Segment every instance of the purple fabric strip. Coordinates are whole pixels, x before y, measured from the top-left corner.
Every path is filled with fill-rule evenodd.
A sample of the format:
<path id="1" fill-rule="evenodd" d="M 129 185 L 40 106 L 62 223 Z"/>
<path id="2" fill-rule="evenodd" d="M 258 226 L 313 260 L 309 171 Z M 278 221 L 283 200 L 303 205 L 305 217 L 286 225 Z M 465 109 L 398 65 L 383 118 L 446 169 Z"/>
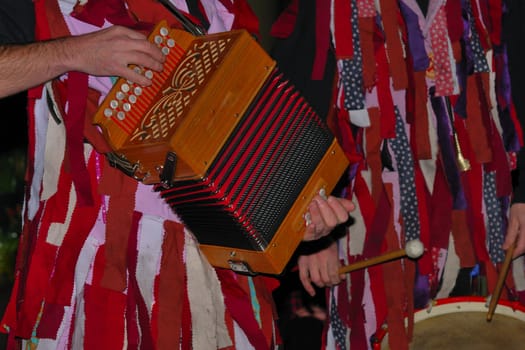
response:
<path id="1" fill-rule="evenodd" d="M 467 208 L 464 192 L 461 182 L 459 171 L 456 161 L 456 156 L 452 141 L 449 117 L 442 97 L 435 97 L 433 92 L 434 87 L 430 89 L 431 96 L 430 98 L 432 107 L 437 119 L 437 128 L 438 140 L 441 152 L 441 157 L 443 161 L 445 175 L 450 186 L 450 191 L 454 198 L 453 209 L 460 210 Z"/>
<path id="2" fill-rule="evenodd" d="M 520 148 L 520 142 L 514 124 L 510 115 L 511 97 L 511 88 L 510 77 L 508 69 L 508 61 L 504 47 L 499 46 L 494 48 L 495 57 L 496 82 L 495 86 L 498 108 L 498 113 L 500 124 L 502 128 L 502 137 L 505 150 L 518 152 Z"/>
<path id="3" fill-rule="evenodd" d="M 413 10 L 401 1 L 399 2 L 401 13 L 406 21 L 408 40 L 408 46 L 412 56 L 414 69 L 416 71 L 425 71 L 429 65 L 429 59 L 425 49 L 424 38 L 419 23 L 419 17 Z"/>

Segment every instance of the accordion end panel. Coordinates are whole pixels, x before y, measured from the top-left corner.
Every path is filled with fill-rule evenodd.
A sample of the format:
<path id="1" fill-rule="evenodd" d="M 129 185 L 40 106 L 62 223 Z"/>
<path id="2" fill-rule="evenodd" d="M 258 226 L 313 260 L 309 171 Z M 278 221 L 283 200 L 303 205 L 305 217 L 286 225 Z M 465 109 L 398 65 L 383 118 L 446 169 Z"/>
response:
<path id="1" fill-rule="evenodd" d="M 323 189 L 327 193 L 331 193 L 349 164 L 348 160 L 335 137 L 332 144 L 311 176 L 286 217 L 282 222 L 279 228 L 265 249 L 261 251 L 235 248 L 222 246 L 201 244 L 200 248 L 213 266 L 232 269 L 238 272 L 270 274 L 276 275 L 281 274 L 303 238 L 305 227 L 304 215 L 313 197 Z"/>

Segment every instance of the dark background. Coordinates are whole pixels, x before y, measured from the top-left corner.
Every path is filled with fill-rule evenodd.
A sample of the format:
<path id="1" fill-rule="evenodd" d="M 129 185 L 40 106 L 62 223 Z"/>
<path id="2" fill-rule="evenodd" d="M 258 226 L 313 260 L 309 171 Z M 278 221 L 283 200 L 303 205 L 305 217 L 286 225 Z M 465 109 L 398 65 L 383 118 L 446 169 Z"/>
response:
<path id="1" fill-rule="evenodd" d="M 0 149 L 2 153 L 10 151 L 16 148 L 25 148 L 27 144 L 27 131 L 26 124 L 27 126 L 26 107 L 26 93 L 22 93 L 17 95 L 11 96 L 0 100 L 0 111 L 4 125 L 1 129 L 0 145 Z"/>
<path id="2" fill-rule="evenodd" d="M 1 129 L 0 146 L 0 262 L 0 319 L 3 314 L 11 291 L 12 281 L 12 273 L 14 269 L 14 258 L 16 243 L 21 221 L 19 217 L 23 195 L 23 177 L 25 166 L 25 159 L 27 147 L 27 122 L 26 93 L 20 93 L 0 100 L 0 111 L 4 125 Z M 6 349 L 6 336 L 0 332 L 0 349 Z"/>

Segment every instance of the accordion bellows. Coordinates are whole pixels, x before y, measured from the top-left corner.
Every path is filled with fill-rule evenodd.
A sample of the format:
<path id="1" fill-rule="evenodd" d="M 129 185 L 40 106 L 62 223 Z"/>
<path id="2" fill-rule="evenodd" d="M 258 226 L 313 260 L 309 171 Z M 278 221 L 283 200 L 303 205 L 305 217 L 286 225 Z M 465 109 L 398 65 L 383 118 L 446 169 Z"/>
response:
<path id="1" fill-rule="evenodd" d="M 114 151 L 111 160 L 130 175 L 147 184 L 152 184 L 193 233 L 211 264 L 240 272 L 277 274 L 281 273 L 302 239 L 305 227 L 304 215 L 311 200 L 320 191 L 331 192 L 349 164 L 337 141 L 324 122 L 295 88 L 279 71 L 275 63 L 248 33 L 243 30 L 200 36 L 194 36 L 184 31 L 169 28 L 162 21 L 148 37 L 160 47 L 167 57 L 163 72 L 155 73 L 140 67 L 132 67 L 152 77 L 153 85 L 141 88 L 123 79 L 118 80 L 101 105 L 94 118 Z"/>

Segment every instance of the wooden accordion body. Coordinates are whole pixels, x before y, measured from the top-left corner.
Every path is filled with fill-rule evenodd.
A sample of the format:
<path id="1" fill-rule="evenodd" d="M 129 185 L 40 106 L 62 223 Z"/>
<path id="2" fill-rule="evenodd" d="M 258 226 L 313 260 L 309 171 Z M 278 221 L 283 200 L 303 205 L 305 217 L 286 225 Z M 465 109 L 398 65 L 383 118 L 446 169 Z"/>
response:
<path id="1" fill-rule="evenodd" d="M 338 143 L 324 122 L 277 69 L 275 63 L 247 32 L 243 30 L 200 36 L 194 36 L 184 31 L 169 28 L 162 21 L 148 37 L 165 52 L 166 62 L 163 72 L 155 73 L 133 66 L 144 74 L 151 74 L 153 83 L 150 87 L 140 87 L 120 78 L 101 105 L 94 118 L 114 151 L 109 157 L 111 162 L 138 180 L 155 187 L 193 233 L 211 264 L 240 272 L 280 274 L 303 238 L 305 226 L 304 215 L 311 200 L 321 190 L 330 193 L 349 164 Z"/>

